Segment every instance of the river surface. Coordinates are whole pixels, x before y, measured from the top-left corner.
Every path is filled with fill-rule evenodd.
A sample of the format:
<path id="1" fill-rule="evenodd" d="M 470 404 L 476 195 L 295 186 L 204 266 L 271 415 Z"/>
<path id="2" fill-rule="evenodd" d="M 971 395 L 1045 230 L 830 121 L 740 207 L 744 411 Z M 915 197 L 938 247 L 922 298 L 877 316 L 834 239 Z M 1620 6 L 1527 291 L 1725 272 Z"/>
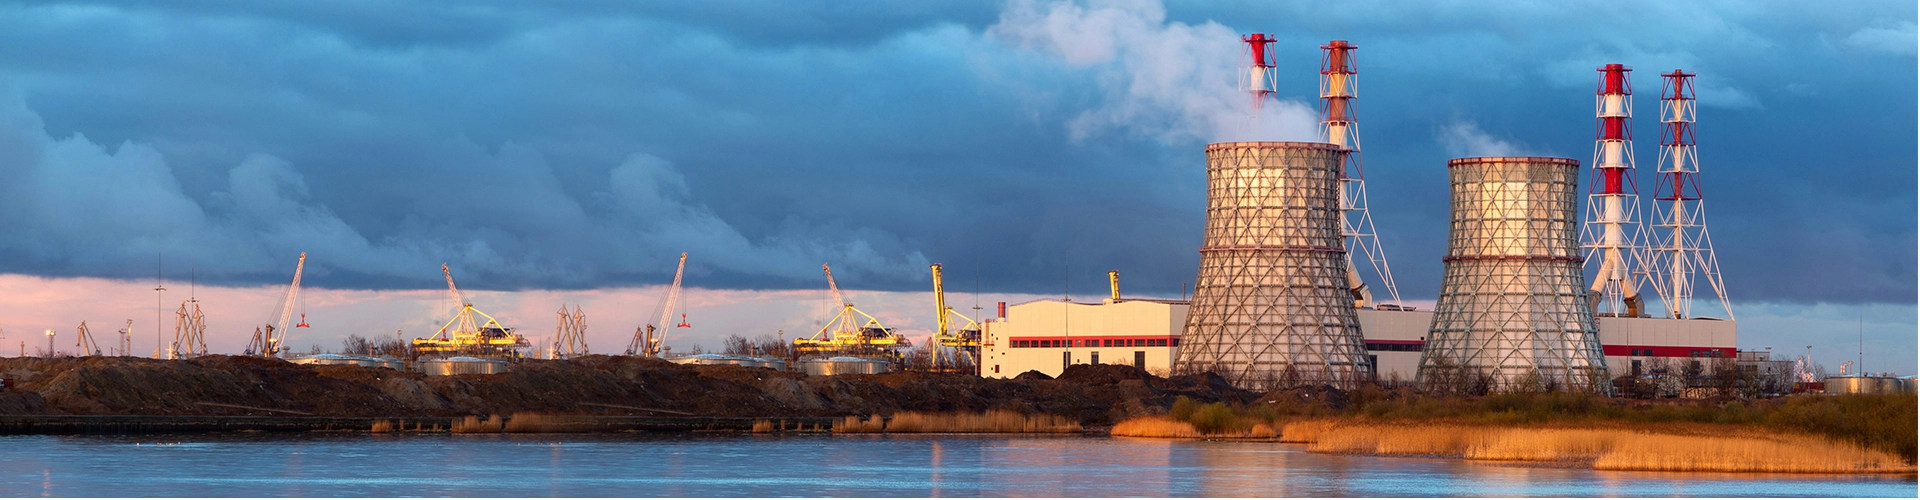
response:
<path id="1" fill-rule="evenodd" d="M 1341 456 L 1306 453 L 1301 446 L 1269 443 L 1168 441 L 1084 437 L 647 435 L 419 435 L 226 434 L 143 436 L 0 436 L 0 496 L 129 497 L 136 496 L 245 497 L 426 496 L 489 497 L 702 497 L 719 496 L 988 497 L 1260 496 L 1264 497 L 1593 496 L 1834 496 L 1915 497 L 1915 476 L 1841 476 L 1606 472 L 1436 459 Z"/>

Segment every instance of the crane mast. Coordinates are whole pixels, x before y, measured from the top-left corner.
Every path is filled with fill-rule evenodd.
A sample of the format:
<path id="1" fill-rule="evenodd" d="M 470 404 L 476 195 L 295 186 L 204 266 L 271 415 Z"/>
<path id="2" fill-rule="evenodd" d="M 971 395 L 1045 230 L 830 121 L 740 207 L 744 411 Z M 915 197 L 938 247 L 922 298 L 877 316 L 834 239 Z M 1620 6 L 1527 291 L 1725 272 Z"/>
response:
<path id="1" fill-rule="evenodd" d="M 933 264 L 931 268 L 936 302 L 938 330 L 933 339 L 931 368 L 942 371 L 941 356 L 944 347 L 954 348 L 956 357 L 955 361 L 965 361 L 973 364 L 979 347 L 980 330 L 978 323 L 946 305 L 944 295 L 944 282 L 941 264 Z M 958 317 L 967 321 L 967 326 L 955 331 L 952 317 Z"/>
<path id="2" fill-rule="evenodd" d="M 950 319 L 948 313 L 949 309 L 945 303 L 941 265 L 937 263 L 931 265 L 931 271 L 935 295 L 937 320 L 938 329 L 936 333 L 935 340 L 932 350 L 931 366 L 936 369 L 940 367 L 941 341 L 950 337 Z"/>

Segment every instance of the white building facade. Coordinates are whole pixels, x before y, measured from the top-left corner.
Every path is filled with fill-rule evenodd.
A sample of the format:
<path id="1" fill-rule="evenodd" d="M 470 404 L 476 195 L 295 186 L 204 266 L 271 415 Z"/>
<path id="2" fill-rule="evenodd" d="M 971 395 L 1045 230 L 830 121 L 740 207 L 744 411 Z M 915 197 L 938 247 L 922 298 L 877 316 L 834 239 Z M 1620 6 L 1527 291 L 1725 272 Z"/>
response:
<path id="1" fill-rule="evenodd" d="M 1187 318 L 1188 302 L 1176 300 L 1124 299 L 1097 304 L 1043 300 L 1002 307 L 1001 315 L 983 323 L 981 376 L 1008 379 L 1030 370 L 1057 377 L 1069 364 L 1129 364 L 1163 377 L 1171 370 Z M 1596 320 L 1610 378 L 1643 373 L 1661 359 L 1666 366 L 1677 367 L 1687 360 L 1710 362 L 1715 358 L 1736 357 L 1736 322 L 1714 319 L 1619 318 L 1602 316 Z M 1376 380 L 1384 382 L 1412 383 L 1416 374 L 1433 315 L 1431 311 L 1359 309 L 1357 313 Z"/>

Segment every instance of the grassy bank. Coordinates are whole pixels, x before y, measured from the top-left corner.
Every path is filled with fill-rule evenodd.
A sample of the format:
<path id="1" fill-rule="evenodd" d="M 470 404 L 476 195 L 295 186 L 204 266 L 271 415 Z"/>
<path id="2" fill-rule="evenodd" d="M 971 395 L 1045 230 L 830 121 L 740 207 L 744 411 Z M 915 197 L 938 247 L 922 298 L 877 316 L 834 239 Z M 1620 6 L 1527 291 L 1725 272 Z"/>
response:
<path id="1" fill-rule="evenodd" d="M 1251 404 L 1200 403 L 1177 399 L 1167 415 L 1136 417 L 1114 426 L 1113 435 L 1174 438 L 1256 437 L 1277 427 L 1281 441 L 1304 443 L 1317 452 L 1456 457 L 1469 459 L 1550 462 L 1612 470 L 1857 473 L 1914 472 L 1916 400 L 1912 395 L 1800 396 L 1770 400 L 1678 401 L 1623 400 L 1568 393 L 1516 393 L 1473 398 L 1427 396 L 1407 391 L 1387 391 L 1369 387 L 1352 393 L 1274 392 Z"/>
<path id="2" fill-rule="evenodd" d="M 1651 401 L 1614 399 L 1574 393 L 1516 393 L 1473 398 L 1447 398 L 1365 389 L 1354 392 L 1345 408 L 1336 410 L 1325 405 L 1286 404 L 1278 401 L 1252 412 L 1279 417 L 1358 417 L 1384 421 L 1448 421 L 1509 426 L 1552 424 L 1579 424 L 1587 426 L 1614 426 L 1620 424 L 1713 424 L 1816 436 L 1893 454 L 1912 464 L 1916 457 L 1916 426 L 1920 426 L 1920 401 L 1913 395 L 1808 395 L 1762 400 Z"/>
<path id="3" fill-rule="evenodd" d="M 1358 419 L 1312 419 L 1289 423 L 1281 430 L 1287 441 L 1306 442 L 1310 451 L 1395 456 L 1428 456 L 1497 461 L 1549 462 L 1605 470 L 1806 473 L 1913 473 L 1914 465 L 1892 454 L 1818 436 L 1764 431 L 1750 427 L 1721 424 L 1652 425 L 1645 428 L 1544 427 L 1446 423 L 1409 425 L 1405 422 Z"/>
<path id="4" fill-rule="evenodd" d="M 1201 404 L 1189 398 L 1179 396 L 1171 406 L 1168 416 L 1147 416 L 1130 419 L 1116 424 L 1110 432 L 1112 436 L 1164 438 L 1247 439 L 1272 438 L 1277 436 L 1274 419 L 1263 415 L 1248 415 L 1223 402 Z"/>

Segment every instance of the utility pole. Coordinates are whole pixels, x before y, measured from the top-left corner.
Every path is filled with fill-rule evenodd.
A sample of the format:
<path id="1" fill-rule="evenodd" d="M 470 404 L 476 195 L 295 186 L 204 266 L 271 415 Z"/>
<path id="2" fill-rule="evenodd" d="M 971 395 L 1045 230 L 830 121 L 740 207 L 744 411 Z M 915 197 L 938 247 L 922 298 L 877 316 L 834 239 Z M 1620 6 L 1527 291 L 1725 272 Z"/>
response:
<path id="1" fill-rule="evenodd" d="M 161 345 L 163 344 L 161 327 L 164 307 L 164 291 L 167 289 L 163 286 L 162 269 L 163 261 L 160 253 L 156 255 L 156 289 L 157 294 L 156 305 L 156 345 L 153 357 L 155 359 L 160 359 Z"/>

